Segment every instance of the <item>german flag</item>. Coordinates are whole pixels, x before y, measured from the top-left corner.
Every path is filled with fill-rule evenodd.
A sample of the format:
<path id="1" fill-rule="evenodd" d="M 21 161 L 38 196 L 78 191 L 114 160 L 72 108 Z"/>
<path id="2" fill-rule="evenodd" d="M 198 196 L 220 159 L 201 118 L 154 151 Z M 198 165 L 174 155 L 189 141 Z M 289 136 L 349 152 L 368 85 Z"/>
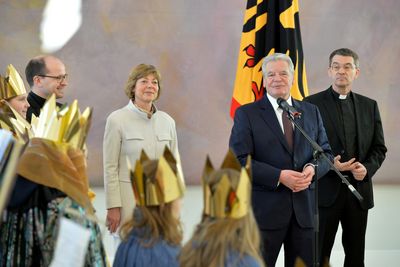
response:
<path id="1" fill-rule="evenodd" d="M 236 77 L 233 94 L 230 113 L 233 119 L 236 109 L 241 105 L 258 100 L 265 94 L 265 88 L 263 84 L 261 67 L 263 58 L 274 53 L 284 53 L 290 56 L 294 64 L 295 68 L 294 83 L 291 92 L 292 97 L 300 100 L 304 97 L 308 95 L 308 90 L 300 30 L 299 13 L 298 0 L 248 0 L 245 14 L 237 67 Z"/>

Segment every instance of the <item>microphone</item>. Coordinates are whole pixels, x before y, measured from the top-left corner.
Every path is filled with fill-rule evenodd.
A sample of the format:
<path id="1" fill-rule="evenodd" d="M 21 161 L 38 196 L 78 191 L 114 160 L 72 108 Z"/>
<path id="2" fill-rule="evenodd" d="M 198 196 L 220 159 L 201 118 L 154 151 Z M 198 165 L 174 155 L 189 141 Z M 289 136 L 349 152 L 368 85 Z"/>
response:
<path id="1" fill-rule="evenodd" d="M 278 98 L 277 101 L 278 104 L 280 108 L 281 108 L 285 111 L 293 118 L 300 118 L 301 116 L 301 112 L 299 112 L 293 107 L 288 104 L 287 101 L 282 98 Z"/>

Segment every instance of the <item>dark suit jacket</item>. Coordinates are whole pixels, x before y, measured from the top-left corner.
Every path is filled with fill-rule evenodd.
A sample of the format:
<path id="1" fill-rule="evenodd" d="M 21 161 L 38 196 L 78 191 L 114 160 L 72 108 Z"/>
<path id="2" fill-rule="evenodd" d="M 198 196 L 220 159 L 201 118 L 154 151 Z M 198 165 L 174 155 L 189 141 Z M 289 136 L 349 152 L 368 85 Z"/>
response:
<path id="1" fill-rule="evenodd" d="M 31 91 L 28 93 L 27 100 L 30 105 L 30 106 L 27 111 L 26 120 L 29 122 L 31 122 L 32 114 L 33 114 L 37 117 L 39 117 L 41 110 L 43 107 L 46 101 L 47 100 L 35 94 L 35 93 Z M 56 104 L 59 108 L 60 107 L 63 105 L 57 102 Z"/>
<path id="2" fill-rule="evenodd" d="M 254 212 L 260 229 L 278 229 L 287 226 L 293 213 L 301 227 L 313 227 L 313 221 L 312 217 L 314 200 L 313 193 L 313 187 L 294 194 L 288 187 L 278 183 L 281 170 L 288 169 L 302 171 L 305 164 L 313 162 L 313 149 L 306 139 L 296 129 L 294 133 L 294 150 L 293 154 L 289 151 L 287 143 L 272 106 L 266 95 L 261 100 L 240 107 L 236 111 L 229 144 L 244 166 L 247 155 L 252 155 L 252 200 Z M 296 119 L 299 124 L 313 140 L 317 142 L 332 158 L 327 138 L 318 109 L 314 105 L 293 100 L 293 106 L 304 115 L 300 119 Z M 318 174 L 324 175 L 329 168 L 327 163 L 319 162 Z"/>
<path id="3" fill-rule="evenodd" d="M 349 180 L 363 197 L 364 201 L 360 204 L 363 209 L 368 209 L 374 206 L 372 182 L 372 178 L 381 165 L 384 160 L 387 149 L 385 145 L 382 124 L 377 103 L 376 101 L 361 95 L 351 92 L 354 101 L 357 135 L 357 143 L 358 151 L 357 160 L 365 166 L 367 170 L 367 175 L 362 182 L 356 181 L 351 175 Z M 345 147 L 343 130 L 337 130 L 344 128 L 340 123 L 336 102 L 330 88 L 326 90 L 306 98 L 304 100 L 317 105 L 320 111 L 332 150 L 334 155 L 343 155 Z M 319 186 L 319 206 L 328 207 L 332 205 L 337 198 L 341 185 L 341 179 L 331 170 L 326 176 L 320 179 Z"/>

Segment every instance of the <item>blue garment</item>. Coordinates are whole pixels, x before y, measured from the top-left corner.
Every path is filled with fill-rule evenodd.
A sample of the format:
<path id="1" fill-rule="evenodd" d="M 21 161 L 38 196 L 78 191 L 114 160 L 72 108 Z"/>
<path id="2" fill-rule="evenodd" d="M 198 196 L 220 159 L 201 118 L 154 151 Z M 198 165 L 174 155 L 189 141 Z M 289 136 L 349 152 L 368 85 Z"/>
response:
<path id="1" fill-rule="evenodd" d="M 179 266 L 177 257 L 181 250 L 180 246 L 175 246 L 169 244 L 163 240 L 156 241 L 151 247 L 145 247 L 141 244 L 140 240 L 140 231 L 134 229 L 130 234 L 127 240 L 122 242 L 118 248 L 115 257 L 113 265 L 115 267 L 123 267 L 127 266 L 132 267 L 162 267 L 166 266 L 171 267 Z"/>
<path id="2" fill-rule="evenodd" d="M 301 172 L 308 163 L 315 163 L 313 157 L 314 151 L 311 145 L 298 129 L 294 129 L 293 150 L 291 150 L 285 137 L 276 113 L 278 105 L 275 98 L 265 95 L 262 99 L 242 106 L 236 110 L 229 145 L 243 166 L 246 164 L 247 157 L 251 154 L 252 178 L 252 201 L 254 214 L 263 238 L 262 243 L 267 244 L 264 248 L 264 259 L 267 266 L 274 266 L 282 244 L 287 248 L 293 248 L 285 250 L 285 261 L 287 266 L 293 266 L 296 258 L 300 255 L 307 265 L 312 265 L 312 235 L 310 231 L 314 227 L 315 183 L 313 183 L 307 188 L 298 192 L 294 192 L 279 180 L 282 170 L 290 170 Z M 333 156 L 318 108 L 312 104 L 292 99 L 293 107 L 304 115 L 294 120 L 300 126 L 309 137 L 321 147 L 327 157 L 332 160 Z M 325 175 L 329 170 L 328 162 L 319 157 L 318 162 L 318 177 Z M 284 237 L 279 231 L 286 232 L 291 236 Z"/>
<path id="3" fill-rule="evenodd" d="M 261 266 L 259 262 L 254 258 L 251 256 L 246 254 L 242 257 L 240 258 L 238 253 L 229 253 L 228 257 L 226 257 L 225 262 L 225 267 L 259 267 Z"/>
<path id="4" fill-rule="evenodd" d="M 247 156 L 251 154 L 252 178 L 252 199 L 254 214 L 260 229 L 264 230 L 281 229 L 288 226 L 293 215 L 302 228 L 310 228 L 314 226 L 313 208 L 314 198 L 314 184 L 304 190 L 295 193 L 283 184 L 278 182 L 282 170 L 292 170 L 301 172 L 307 163 L 313 163 L 313 148 L 297 129 L 294 130 L 294 151 L 290 150 L 272 104 L 267 95 L 257 101 L 240 107 L 236 111 L 229 144 L 243 166 L 246 164 Z M 321 117 L 317 107 L 311 104 L 292 99 L 293 107 L 302 113 L 302 117 L 296 119 L 297 124 L 302 127 L 312 140 L 319 144 L 329 158 L 333 158 Z M 321 158 L 318 162 L 318 173 L 319 177 L 329 172 L 329 165 Z M 281 243 L 276 245 L 280 247 Z"/>
<path id="5" fill-rule="evenodd" d="M 20 210 L 27 210 L 33 207 L 40 207 L 44 210 L 47 204 L 54 199 L 61 197 L 66 197 L 66 194 L 54 188 L 48 187 L 31 181 L 27 179 L 20 175 L 17 175 L 15 185 L 9 200 L 7 208 L 13 210 L 19 209 Z"/>

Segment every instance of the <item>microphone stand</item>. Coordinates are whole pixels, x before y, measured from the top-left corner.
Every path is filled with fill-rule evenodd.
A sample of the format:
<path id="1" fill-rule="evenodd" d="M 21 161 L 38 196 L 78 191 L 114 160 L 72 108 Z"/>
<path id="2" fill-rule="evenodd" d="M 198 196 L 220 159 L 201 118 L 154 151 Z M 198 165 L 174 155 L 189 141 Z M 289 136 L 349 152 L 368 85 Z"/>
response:
<path id="1" fill-rule="evenodd" d="M 295 120 L 295 118 L 300 118 L 301 113 L 298 116 L 294 117 L 291 113 L 286 110 L 283 111 L 287 113 L 287 116 L 292 123 L 295 127 L 311 145 L 313 149 L 313 156 L 316 162 L 315 167 L 315 173 L 314 178 L 315 185 L 314 196 L 315 200 L 314 215 L 314 220 L 315 224 L 314 231 L 314 242 L 313 255 L 314 267 L 318 267 L 320 262 L 319 261 L 319 253 L 318 249 L 319 237 L 319 222 L 318 199 L 318 160 L 321 158 L 327 162 L 331 170 L 334 170 L 337 175 L 341 178 L 342 182 L 346 184 L 348 188 L 359 201 L 360 203 L 363 201 L 363 197 L 359 193 L 340 172 L 329 159 L 326 155 L 322 148 L 313 140 L 310 137 L 304 130 Z"/>

